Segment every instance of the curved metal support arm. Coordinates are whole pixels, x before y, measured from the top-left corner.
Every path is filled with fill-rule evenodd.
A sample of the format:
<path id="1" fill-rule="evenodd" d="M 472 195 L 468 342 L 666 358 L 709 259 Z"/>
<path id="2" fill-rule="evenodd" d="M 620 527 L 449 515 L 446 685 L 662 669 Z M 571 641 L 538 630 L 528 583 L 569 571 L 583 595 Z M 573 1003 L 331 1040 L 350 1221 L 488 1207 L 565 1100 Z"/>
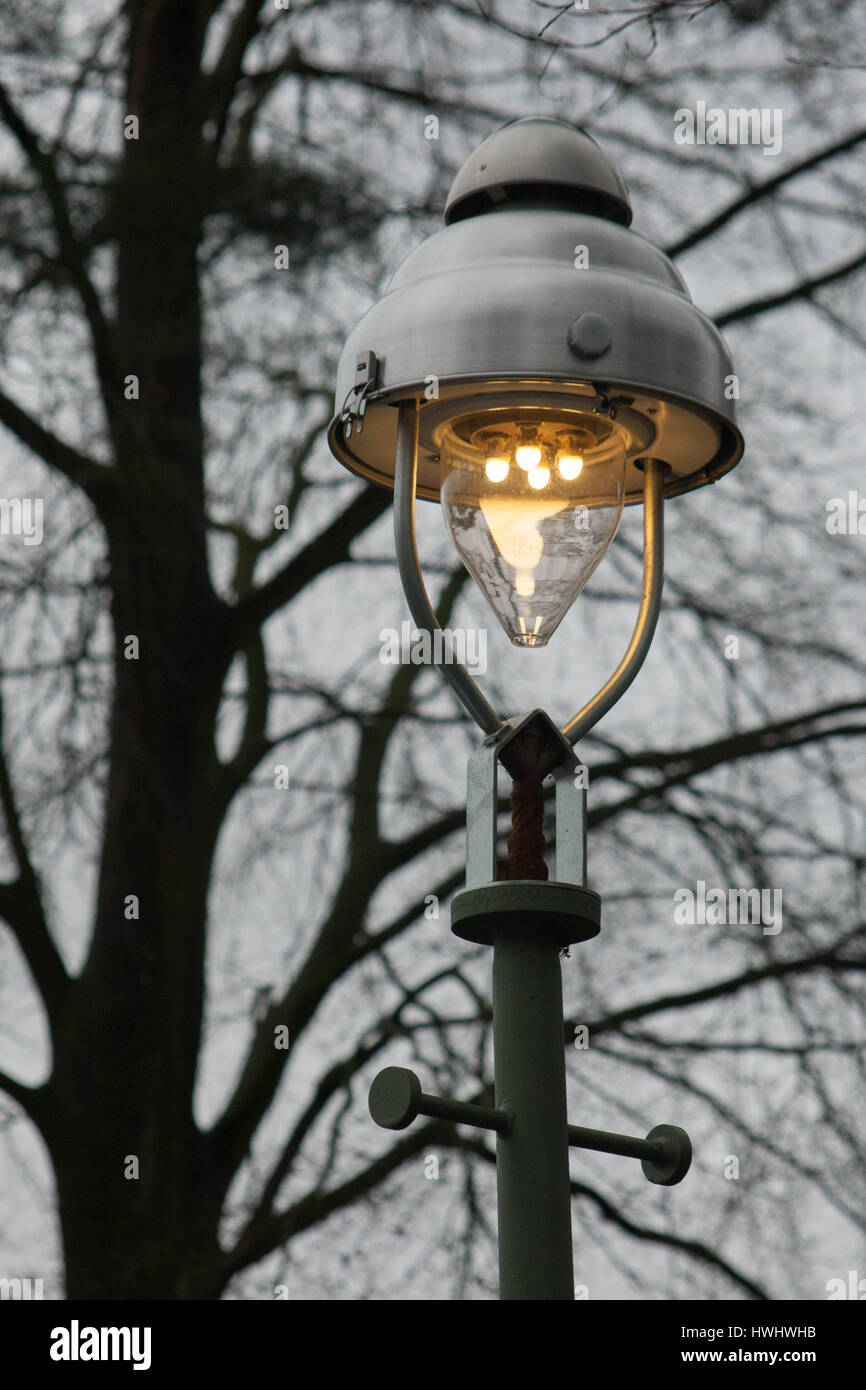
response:
<path id="1" fill-rule="evenodd" d="M 414 515 L 417 483 L 418 403 L 413 401 L 400 404 L 398 417 L 394 501 L 395 542 L 399 573 L 410 611 L 418 629 L 430 633 L 431 641 L 435 632 L 441 633 L 441 660 L 434 662 L 468 712 L 486 735 L 497 733 L 503 726 L 503 722 L 463 665 L 456 660 L 450 636 L 443 631 L 430 602 L 421 573 L 416 544 Z"/>
<path id="2" fill-rule="evenodd" d="M 627 650 L 616 670 L 597 694 L 562 728 L 561 732 L 573 745 L 586 735 L 619 699 L 635 678 L 645 659 L 655 630 L 660 610 L 664 577 L 663 492 L 665 465 L 658 460 L 650 460 L 645 464 L 644 493 L 644 565 L 641 602 L 634 630 Z"/>

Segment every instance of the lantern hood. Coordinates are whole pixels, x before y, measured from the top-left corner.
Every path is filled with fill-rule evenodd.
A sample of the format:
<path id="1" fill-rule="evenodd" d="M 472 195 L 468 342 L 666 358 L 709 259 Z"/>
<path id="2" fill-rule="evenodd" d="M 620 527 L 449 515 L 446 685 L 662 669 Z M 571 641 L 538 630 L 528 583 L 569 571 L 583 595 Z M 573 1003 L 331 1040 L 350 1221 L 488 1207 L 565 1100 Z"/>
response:
<path id="1" fill-rule="evenodd" d="M 517 407 L 569 422 L 600 414 L 614 422 L 626 445 L 625 503 L 643 500 L 643 466 L 648 457 L 666 464 L 665 495 L 672 496 L 714 481 L 738 463 L 744 447 L 734 414 L 735 377 L 728 349 L 715 325 L 693 305 L 683 279 L 665 253 L 629 228 L 631 212 L 626 185 L 608 157 L 590 136 L 559 121 L 531 118 L 506 125 L 477 147 L 455 178 L 445 206 L 445 227 L 411 251 L 394 273 L 383 296 L 351 331 L 338 365 L 336 413 L 328 435 L 331 452 L 352 471 L 382 486 L 394 488 L 397 404 L 414 399 L 420 403 L 417 495 L 437 501 L 447 470 L 447 448 L 464 420 L 486 414 L 494 421 Z"/>

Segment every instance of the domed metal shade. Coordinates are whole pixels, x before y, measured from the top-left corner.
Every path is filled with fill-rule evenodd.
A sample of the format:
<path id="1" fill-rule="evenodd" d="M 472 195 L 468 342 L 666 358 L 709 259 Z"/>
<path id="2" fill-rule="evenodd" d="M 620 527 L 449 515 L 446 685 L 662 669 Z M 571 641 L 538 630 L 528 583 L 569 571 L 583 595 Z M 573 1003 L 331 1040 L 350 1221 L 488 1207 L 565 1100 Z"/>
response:
<path id="1" fill-rule="evenodd" d="M 603 217 L 628 226 L 633 218 L 627 188 L 620 175 L 591 136 L 559 121 L 540 118 L 516 120 L 493 134 L 477 148 L 454 179 L 445 207 L 444 218 L 447 225 L 482 212 L 549 200 L 559 206 Z"/>
<path id="2" fill-rule="evenodd" d="M 330 449 L 349 469 L 383 486 L 394 487 L 397 403 L 421 402 L 417 486 L 419 496 L 437 500 L 449 466 L 444 457 L 462 422 L 486 412 L 493 421 L 518 406 L 577 429 L 592 413 L 613 421 L 625 444 L 624 503 L 643 500 L 643 462 L 651 457 L 666 465 L 665 494 L 671 496 L 713 481 L 735 465 L 744 447 L 734 417 L 731 361 L 723 339 L 711 321 L 693 305 L 681 276 L 663 252 L 627 227 L 631 216 L 626 185 L 598 145 L 588 136 L 558 121 L 529 119 L 506 126 L 483 143 L 456 177 L 446 205 L 446 227 L 411 252 L 393 275 L 386 292 L 352 330 L 340 360 L 337 379 L 338 412 L 329 429 Z"/>

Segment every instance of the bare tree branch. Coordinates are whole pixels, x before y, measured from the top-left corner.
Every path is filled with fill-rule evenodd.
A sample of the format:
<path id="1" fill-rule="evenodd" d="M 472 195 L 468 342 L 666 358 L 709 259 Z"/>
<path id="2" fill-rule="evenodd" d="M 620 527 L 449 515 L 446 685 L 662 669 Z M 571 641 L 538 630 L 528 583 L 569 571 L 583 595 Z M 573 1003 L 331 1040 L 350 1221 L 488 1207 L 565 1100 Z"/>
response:
<path id="1" fill-rule="evenodd" d="M 808 300 L 815 291 L 845 278 L 866 266 L 866 251 L 862 251 L 839 266 L 803 281 L 784 291 L 742 304 L 715 316 L 715 323 L 721 328 L 729 324 L 752 318 L 803 299 Z"/>
<path id="2" fill-rule="evenodd" d="M 770 1296 L 763 1288 L 728 1262 L 704 1243 L 678 1236 L 673 1233 L 640 1225 L 623 1214 L 601 1193 L 585 1184 L 572 1180 L 571 1189 L 573 1195 L 585 1197 L 594 1203 L 603 1216 L 633 1237 L 642 1241 L 653 1242 L 676 1250 L 704 1264 L 716 1269 L 756 1300 L 767 1300 Z"/>
<path id="3" fill-rule="evenodd" d="M 78 293 L 90 330 L 95 358 L 107 405 L 111 406 L 118 386 L 108 325 L 94 287 L 87 273 L 85 260 L 74 233 L 63 188 L 52 158 L 42 150 L 39 140 L 14 105 L 5 87 L 0 82 L 0 116 L 16 139 L 39 180 L 51 210 L 61 259 Z"/>
<path id="4" fill-rule="evenodd" d="M 295 1236 L 324 1220 L 333 1213 L 369 1194 L 410 1159 L 432 1145 L 455 1147 L 459 1142 L 452 1124 L 438 1121 L 416 1127 L 376 1161 L 337 1187 L 326 1192 L 312 1192 L 286 1211 L 261 1223 L 248 1242 L 240 1242 L 226 1259 L 225 1266 L 229 1274 L 233 1274 L 260 1259 Z"/>
<path id="5" fill-rule="evenodd" d="M 786 184 L 804 173 L 809 172 L 838 155 L 856 147 L 866 139 L 866 128 L 860 127 L 850 134 L 805 157 L 773 177 L 751 187 L 743 194 L 667 248 L 666 253 L 673 258 L 713 235 L 744 210 L 770 196 Z"/>
<path id="6" fill-rule="evenodd" d="M 55 469 L 84 491 L 99 509 L 112 486 L 113 478 L 111 470 L 86 457 L 45 429 L 6 395 L 0 391 L 0 421 L 47 464 Z"/>
<path id="7" fill-rule="evenodd" d="M 66 993 L 70 982 L 58 951 L 50 935 L 43 908 L 37 876 L 30 859 L 18 811 L 3 742 L 3 708 L 0 700 L 0 803 L 11 848 L 18 866 L 18 878 L 10 883 L 0 884 L 0 913 L 15 935 L 44 1001 L 50 1023 L 54 1011 Z"/>
<path id="8" fill-rule="evenodd" d="M 351 543 L 381 516 L 391 505 L 391 497 L 387 490 L 367 484 L 344 510 L 317 537 L 306 545 L 281 571 L 239 603 L 234 611 L 232 626 L 233 639 L 236 646 L 243 646 L 252 630 L 256 629 L 269 617 L 289 602 L 319 575 L 348 559 Z"/>
<path id="9" fill-rule="evenodd" d="M 667 995 L 614 1012 L 590 1023 L 583 1019 L 578 1021 L 588 1026 L 591 1036 L 619 1029 L 623 1023 L 672 1009 L 690 1008 L 743 990 L 771 979 L 781 979 L 821 970 L 840 973 L 866 971 L 866 955 L 840 956 L 840 942 L 833 947 L 803 956 L 776 960 L 693 990 Z M 564 1039 L 567 1046 L 573 1042 L 576 1019 L 565 1022 Z M 845 939 L 854 940 L 863 930 L 862 924 Z"/>
<path id="10" fill-rule="evenodd" d="M 6 1073 L 0 1070 L 0 1091 L 5 1091 L 7 1095 L 21 1106 L 29 1117 L 38 1123 L 41 1112 L 42 1088 L 28 1086 L 11 1077 Z"/>

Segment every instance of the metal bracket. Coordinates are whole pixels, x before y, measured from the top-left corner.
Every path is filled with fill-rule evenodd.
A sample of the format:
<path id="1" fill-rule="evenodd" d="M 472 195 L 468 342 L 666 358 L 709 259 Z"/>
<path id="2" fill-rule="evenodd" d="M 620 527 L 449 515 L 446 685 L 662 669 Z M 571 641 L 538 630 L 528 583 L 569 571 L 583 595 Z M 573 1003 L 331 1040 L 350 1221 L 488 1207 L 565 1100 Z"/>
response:
<path id="1" fill-rule="evenodd" d="M 605 684 L 593 697 L 561 730 L 570 744 L 574 744 L 584 737 L 619 699 L 635 678 L 647 655 L 660 612 L 664 577 L 664 544 L 663 525 L 664 475 L 668 466 L 656 459 L 647 459 L 644 468 L 644 562 L 641 603 L 630 643 L 619 665 Z"/>
<path id="2" fill-rule="evenodd" d="M 413 1071 L 401 1067 L 387 1067 L 376 1076 L 370 1088 L 368 1102 L 371 1116 L 378 1126 L 392 1130 L 407 1128 L 419 1115 L 496 1131 L 506 1140 L 513 1129 L 513 1117 L 504 1110 L 430 1095 L 423 1092 L 420 1080 Z M 679 1183 L 687 1174 L 692 1160 L 692 1147 L 687 1133 L 677 1126 L 661 1125 L 654 1127 L 644 1139 L 575 1126 L 567 1125 L 569 1146 L 640 1159 L 645 1177 L 654 1184 L 667 1186 Z"/>
<path id="3" fill-rule="evenodd" d="M 592 413 L 614 419 L 616 414 L 616 406 L 612 399 L 603 388 L 596 386 L 595 391 L 595 399 L 592 408 Z"/>
<path id="4" fill-rule="evenodd" d="M 556 785 L 556 845 L 555 882 L 585 887 L 586 878 L 586 790 L 582 764 L 568 741 L 544 711 L 538 708 L 529 714 L 507 720 L 498 732 L 489 736 L 469 759 L 467 783 L 467 889 L 479 888 L 497 881 L 497 829 L 498 763 L 502 764 L 513 778 L 532 772 L 543 777 L 552 776 Z"/>
<path id="5" fill-rule="evenodd" d="M 354 382 L 346 397 L 341 412 L 340 421 L 347 439 L 351 434 L 354 423 L 356 433 L 361 433 L 368 398 L 375 389 L 378 376 L 378 361 L 375 353 L 371 350 L 367 350 L 357 355 Z"/>
<path id="6" fill-rule="evenodd" d="M 485 735 L 496 734 L 502 726 L 502 721 L 466 668 L 455 658 L 451 639 L 442 629 L 430 602 L 421 572 L 416 543 L 414 513 L 417 485 L 419 413 L 417 401 L 400 402 L 398 413 L 394 489 L 394 519 L 396 555 L 403 589 L 412 616 L 419 630 L 442 634 L 443 658 L 437 668 Z"/>

